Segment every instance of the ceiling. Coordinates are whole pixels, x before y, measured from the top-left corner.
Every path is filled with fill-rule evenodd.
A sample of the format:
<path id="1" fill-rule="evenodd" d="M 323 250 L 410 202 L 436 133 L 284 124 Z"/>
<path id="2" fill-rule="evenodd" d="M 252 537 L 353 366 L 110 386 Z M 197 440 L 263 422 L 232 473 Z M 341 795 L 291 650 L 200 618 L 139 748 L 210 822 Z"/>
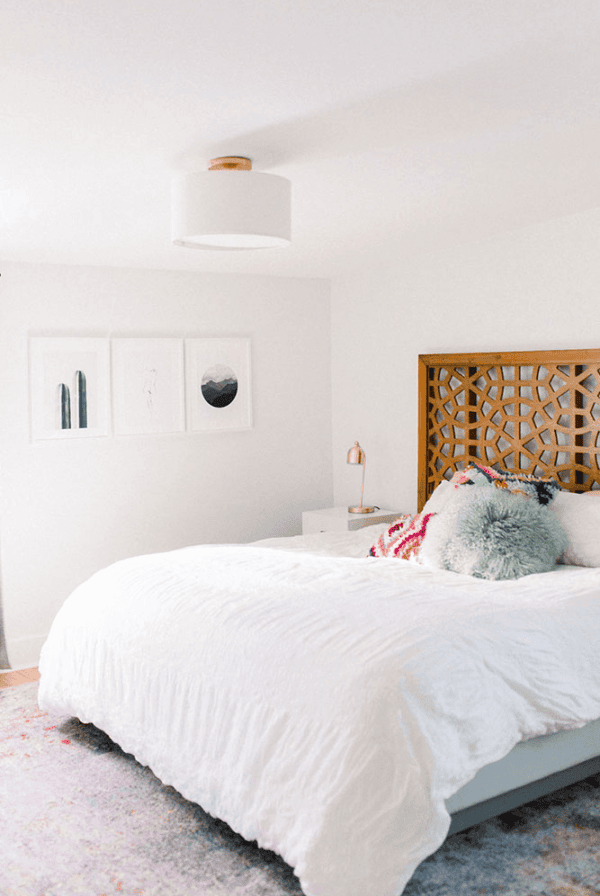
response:
<path id="1" fill-rule="evenodd" d="M 392 258 L 407 257 L 556 217 L 600 207 L 600 5 L 594 0 L 221 0 L 1 0 L 0 13 L 0 261 L 40 262 L 319 277 L 335 277 Z M 239 252 L 202 251 L 170 245 L 170 180 L 176 170 L 204 170 L 215 155 L 250 156 L 256 170 L 284 175 L 293 182 L 293 243 L 289 248 Z"/>

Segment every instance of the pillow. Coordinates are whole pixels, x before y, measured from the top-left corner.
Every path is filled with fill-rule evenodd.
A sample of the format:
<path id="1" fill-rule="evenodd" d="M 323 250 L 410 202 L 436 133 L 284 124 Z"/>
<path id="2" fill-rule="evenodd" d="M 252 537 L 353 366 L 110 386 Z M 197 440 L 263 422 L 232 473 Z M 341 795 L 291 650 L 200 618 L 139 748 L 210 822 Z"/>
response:
<path id="1" fill-rule="evenodd" d="M 528 497 L 535 497 L 539 503 L 545 505 L 551 502 L 560 489 L 559 483 L 551 478 L 537 477 L 507 470 L 501 471 L 473 462 L 464 470 L 459 471 L 452 476 L 451 483 L 456 487 L 464 485 L 490 486 L 504 489 Z"/>
<path id="2" fill-rule="evenodd" d="M 457 470 L 452 477 L 450 481 L 454 488 L 464 484 L 471 485 L 491 485 L 499 474 L 492 468 L 481 465 L 472 461 L 464 470 Z"/>
<path id="3" fill-rule="evenodd" d="M 565 530 L 568 540 L 567 548 L 560 558 L 560 562 L 566 564 L 591 567 L 600 567 L 600 501 L 589 500 L 589 496 L 600 495 L 600 491 L 593 491 L 581 494 L 560 490 L 550 507 Z"/>
<path id="4" fill-rule="evenodd" d="M 549 505 L 560 490 L 559 482 L 551 478 L 537 477 L 509 471 L 499 471 L 473 462 L 462 471 L 457 471 L 449 482 L 456 488 L 463 485 L 489 486 L 503 489 L 527 497 L 536 498 L 538 503 L 542 505 Z"/>
<path id="5" fill-rule="evenodd" d="M 568 543 L 567 537 L 556 515 L 536 501 L 495 488 L 463 488 L 443 510 L 432 518 L 419 553 L 419 562 L 426 565 L 487 579 L 511 579 L 552 569 L 560 555 L 566 550 Z"/>
<path id="6" fill-rule="evenodd" d="M 422 509 L 421 513 L 436 513 L 441 511 L 449 498 L 454 493 L 454 487 L 449 480 L 442 480 L 434 490 Z"/>
<path id="7" fill-rule="evenodd" d="M 430 521 L 435 514 L 423 512 L 414 516 L 407 514 L 402 516 L 393 522 L 391 526 L 383 533 L 379 537 L 369 550 L 368 556 L 377 557 L 390 557 L 408 560 L 416 560 L 418 555 Z"/>

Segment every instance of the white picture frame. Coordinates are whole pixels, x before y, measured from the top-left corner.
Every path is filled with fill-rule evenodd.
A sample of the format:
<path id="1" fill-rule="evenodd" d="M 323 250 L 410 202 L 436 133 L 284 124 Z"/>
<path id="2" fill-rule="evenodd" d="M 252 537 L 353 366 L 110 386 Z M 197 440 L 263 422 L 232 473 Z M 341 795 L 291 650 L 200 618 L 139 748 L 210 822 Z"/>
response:
<path id="1" fill-rule="evenodd" d="M 113 426 L 116 435 L 129 435 L 183 432 L 185 428 L 184 377 L 183 372 L 183 340 L 179 338 L 160 337 L 150 338 L 130 338 L 122 337 L 112 339 L 111 361 L 112 379 Z"/>
<path id="2" fill-rule="evenodd" d="M 109 409 L 110 394 L 109 383 L 109 339 L 93 337 L 40 337 L 29 338 L 30 410 L 31 436 L 33 440 L 102 437 L 108 435 L 110 414 Z"/>
<path id="3" fill-rule="evenodd" d="M 187 426 L 191 432 L 215 432 L 252 429 L 251 346 L 249 338 L 222 337 L 218 338 L 191 338 L 185 340 L 185 359 Z"/>

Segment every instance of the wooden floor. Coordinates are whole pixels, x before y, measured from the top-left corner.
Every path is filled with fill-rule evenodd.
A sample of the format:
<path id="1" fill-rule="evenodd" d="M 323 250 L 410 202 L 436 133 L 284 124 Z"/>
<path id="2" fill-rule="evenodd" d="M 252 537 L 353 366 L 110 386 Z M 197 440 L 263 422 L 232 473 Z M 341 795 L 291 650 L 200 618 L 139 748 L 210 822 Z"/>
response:
<path id="1" fill-rule="evenodd" d="M 0 673 L 0 688 L 6 688 L 21 684 L 38 680 L 40 676 L 37 667 L 26 669 Z"/>

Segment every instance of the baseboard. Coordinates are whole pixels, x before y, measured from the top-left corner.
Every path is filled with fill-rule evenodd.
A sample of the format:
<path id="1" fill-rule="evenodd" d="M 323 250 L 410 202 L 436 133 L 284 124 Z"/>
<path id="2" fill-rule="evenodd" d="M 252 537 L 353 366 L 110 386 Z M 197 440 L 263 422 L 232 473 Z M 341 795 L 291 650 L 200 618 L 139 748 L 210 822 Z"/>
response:
<path id="1" fill-rule="evenodd" d="M 0 672 L 0 689 L 8 688 L 28 683 L 33 683 L 39 680 L 39 671 L 36 667 L 25 670 L 12 670 L 4 672 Z"/>
<path id="2" fill-rule="evenodd" d="M 14 670 L 24 669 L 38 666 L 40 657 L 41 649 L 46 639 L 46 634 L 32 637 L 11 639 L 7 638 L 7 649 L 8 659 L 10 664 L 9 669 Z"/>

